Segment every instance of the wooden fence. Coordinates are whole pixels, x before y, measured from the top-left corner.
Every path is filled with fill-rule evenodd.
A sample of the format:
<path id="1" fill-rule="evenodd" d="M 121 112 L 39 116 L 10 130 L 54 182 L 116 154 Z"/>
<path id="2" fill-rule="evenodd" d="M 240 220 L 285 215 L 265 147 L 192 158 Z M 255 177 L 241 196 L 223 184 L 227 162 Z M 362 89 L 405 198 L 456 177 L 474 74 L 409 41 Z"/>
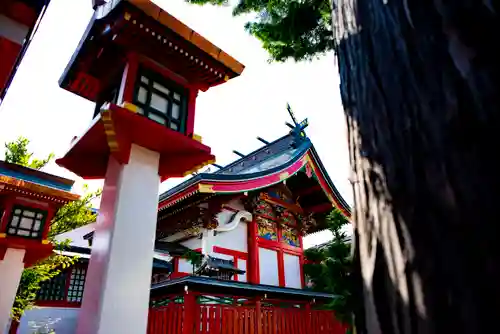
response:
<path id="1" fill-rule="evenodd" d="M 183 334 L 183 325 L 191 327 L 192 331 L 186 330 L 184 334 L 345 334 L 345 327 L 335 319 L 332 311 L 327 311 L 286 308 L 261 308 L 250 306 L 202 305 L 196 305 L 195 315 L 192 317 L 193 325 L 183 324 L 183 304 L 171 304 L 170 305 L 150 310 L 148 330 L 148 334 Z"/>
<path id="2" fill-rule="evenodd" d="M 183 319 L 184 311 L 183 313 L 184 305 L 182 304 L 176 304 L 172 303 L 166 306 L 150 309 L 149 313 L 148 322 L 148 334 L 183 334 Z"/>

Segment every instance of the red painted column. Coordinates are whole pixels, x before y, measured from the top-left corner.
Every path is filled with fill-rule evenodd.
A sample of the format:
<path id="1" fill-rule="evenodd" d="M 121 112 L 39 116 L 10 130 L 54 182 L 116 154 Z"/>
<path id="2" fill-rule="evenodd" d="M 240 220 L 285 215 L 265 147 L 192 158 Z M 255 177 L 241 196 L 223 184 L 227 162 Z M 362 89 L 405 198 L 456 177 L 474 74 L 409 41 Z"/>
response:
<path id="1" fill-rule="evenodd" d="M 51 222 L 55 215 L 56 211 L 56 209 L 52 207 L 49 207 L 47 210 L 47 214 L 45 223 L 44 230 L 42 234 L 42 240 L 46 240 L 48 238 L 48 234 L 50 229 L 51 228 L 47 226 L 50 226 Z"/>
<path id="2" fill-rule="evenodd" d="M 194 292 L 187 290 L 184 294 L 184 307 L 183 330 L 183 334 L 190 334 L 194 333 L 195 323 L 196 318 L 195 315 L 197 314 L 196 309 L 196 297 Z"/>
<path id="3" fill-rule="evenodd" d="M 13 201 L 10 197 L 3 202 L 3 204 L 4 212 L 2 217 L 0 217 L 0 233 L 6 233 L 6 228 L 12 211 Z"/>
<path id="4" fill-rule="evenodd" d="M 258 250 L 258 238 L 257 223 L 254 218 L 248 225 L 248 254 L 247 271 L 249 272 L 248 281 L 253 284 L 258 284 L 260 281 L 259 263 Z"/>
<path id="5" fill-rule="evenodd" d="M 137 76 L 138 70 L 138 54 L 130 52 L 127 56 L 127 62 L 125 70 L 122 79 L 122 88 L 123 90 L 122 101 L 132 103 L 134 95 L 135 84 Z"/>
<path id="6" fill-rule="evenodd" d="M 284 262 L 284 253 L 282 249 L 281 249 L 277 251 L 278 261 L 278 272 L 279 286 L 284 287 L 285 287 L 285 281 Z"/>
<path id="7" fill-rule="evenodd" d="M 194 133 L 194 124 L 195 114 L 196 100 L 198 93 L 198 89 L 193 87 L 192 86 L 189 90 L 188 107 L 187 105 L 188 110 L 188 114 L 186 122 L 186 135 L 191 137 Z"/>

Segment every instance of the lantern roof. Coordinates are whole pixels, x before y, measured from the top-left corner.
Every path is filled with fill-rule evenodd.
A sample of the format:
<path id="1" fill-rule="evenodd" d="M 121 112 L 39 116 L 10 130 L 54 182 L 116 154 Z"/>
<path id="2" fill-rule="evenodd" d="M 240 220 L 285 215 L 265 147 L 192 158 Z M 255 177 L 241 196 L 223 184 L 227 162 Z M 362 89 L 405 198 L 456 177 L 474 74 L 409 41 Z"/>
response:
<path id="1" fill-rule="evenodd" d="M 22 194 L 37 198 L 60 203 L 65 203 L 79 198 L 79 195 L 71 193 L 70 191 L 74 183 L 74 181 L 37 170 L 6 162 L 0 160 L 0 193 L 9 193 L 9 192 Z"/>
<path id="2" fill-rule="evenodd" d="M 241 74 L 244 69 L 243 65 L 199 34 L 150 1 L 144 0 L 111 0 L 106 3 L 98 6 L 78 46 L 60 80 L 61 87 L 92 101 L 96 100 L 99 86 L 108 84 L 111 76 L 115 76 L 125 65 L 127 56 L 132 53 L 149 58 L 185 79 L 192 85 L 204 91 L 211 87 L 222 83 Z"/>

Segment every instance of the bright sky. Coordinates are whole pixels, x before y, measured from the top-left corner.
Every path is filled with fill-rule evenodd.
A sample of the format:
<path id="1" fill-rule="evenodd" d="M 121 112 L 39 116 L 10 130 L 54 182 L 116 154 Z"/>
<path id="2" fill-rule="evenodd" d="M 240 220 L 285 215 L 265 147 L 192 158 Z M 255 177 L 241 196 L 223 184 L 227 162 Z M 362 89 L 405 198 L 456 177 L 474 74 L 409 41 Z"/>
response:
<path id="1" fill-rule="evenodd" d="M 246 66 L 242 76 L 198 95 L 195 132 L 203 137 L 203 142 L 211 147 L 217 159 L 217 164 L 225 165 L 237 159 L 232 150 L 249 153 L 262 145 L 255 136 L 271 141 L 285 135 L 288 130 L 284 123 L 290 120 L 286 111 L 286 102 L 290 103 L 298 119 L 308 118 L 310 124 L 306 131 L 317 150 L 331 178 L 348 203 L 353 204 L 351 186 L 348 181 L 349 168 L 346 127 L 338 88 L 339 82 L 334 56 L 331 54 L 309 63 L 295 63 L 291 61 L 283 64 L 269 63 L 267 54 L 258 41 L 244 30 L 245 17 L 232 18 L 231 8 L 187 5 L 180 0 L 154 0 L 157 4 L 238 60 Z M 40 156 L 54 152 L 58 158 L 64 154 L 74 136 L 81 135 L 90 123 L 93 113 L 94 104 L 80 97 L 59 88 L 58 80 L 75 49 L 92 15 L 91 0 L 52 0 L 47 12 L 0 109 L 0 143 L 13 140 L 21 135 L 31 139 L 30 149 Z M 53 163 L 46 167 L 44 171 L 77 180 L 76 192 L 83 183 L 77 176 Z M 323 241 L 329 236 L 317 235 L 306 242 L 315 244 Z M 170 180 L 160 186 L 161 193 L 180 180 Z M 89 182 L 91 189 L 103 185 L 98 181 Z M 3 157 L 3 144 L 0 148 L 0 157 Z"/>

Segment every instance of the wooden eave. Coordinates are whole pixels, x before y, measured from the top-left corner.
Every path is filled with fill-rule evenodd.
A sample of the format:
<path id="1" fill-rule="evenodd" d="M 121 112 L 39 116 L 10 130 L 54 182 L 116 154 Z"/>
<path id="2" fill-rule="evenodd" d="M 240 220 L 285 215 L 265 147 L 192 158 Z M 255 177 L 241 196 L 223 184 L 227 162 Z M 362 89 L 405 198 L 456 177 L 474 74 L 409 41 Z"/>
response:
<path id="1" fill-rule="evenodd" d="M 111 67 L 115 68 L 122 65 L 127 54 L 131 52 L 141 54 L 185 78 L 192 85 L 203 91 L 211 87 L 222 83 L 241 74 L 245 67 L 216 46 L 160 8 L 148 1 L 118 1 L 114 0 L 98 8 L 63 75 L 60 80 L 60 86 L 93 101 L 97 98 L 93 93 L 80 92 L 70 85 L 81 72 L 90 75 L 91 79 L 99 81 L 101 85 Z M 102 7 L 109 8 L 106 12 Z"/>
<path id="2" fill-rule="evenodd" d="M 3 175 L 0 175 L 0 193 L 15 193 L 32 197 L 43 200 L 62 204 L 79 199 L 79 195 L 69 192 L 57 189 L 34 183 Z"/>

